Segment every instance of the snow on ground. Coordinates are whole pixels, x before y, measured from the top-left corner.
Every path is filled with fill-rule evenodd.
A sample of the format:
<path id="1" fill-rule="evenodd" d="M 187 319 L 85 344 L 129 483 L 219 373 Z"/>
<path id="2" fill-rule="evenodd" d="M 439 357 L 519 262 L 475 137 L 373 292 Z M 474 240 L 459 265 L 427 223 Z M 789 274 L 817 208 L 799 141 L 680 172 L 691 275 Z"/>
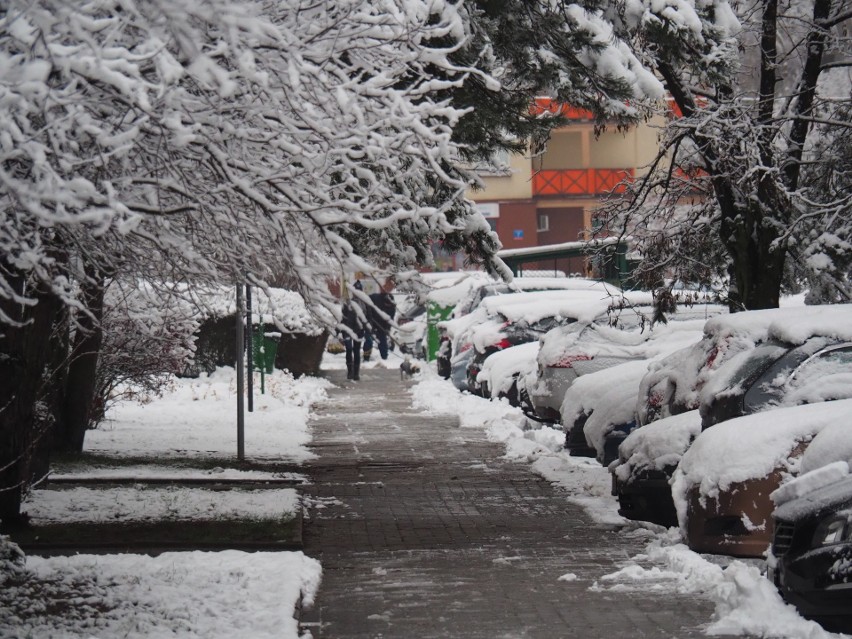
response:
<path id="1" fill-rule="evenodd" d="M 162 482 L 199 481 L 247 481 L 266 482 L 280 480 L 285 480 L 289 483 L 307 483 L 308 479 L 304 474 L 295 472 L 275 472 L 218 467 L 206 469 L 180 468 L 152 463 L 143 465 L 122 465 L 118 467 L 94 467 L 82 469 L 71 469 L 66 472 L 51 472 L 49 479 L 63 481 L 78 479 L 82 477 L 101 480 L 146 481 L 154 480 Z"/>
<path id="2" fill-rule="evenodd" d="M 298 629 L 294 614 L 300 599 L 310 601 L 317 591 L 321 573 L 320 563 L 299 552 L 172 552 L 153 557 L 141 555 L 79 555 L 71 557 L 27 557 L 25 567 L 13 561 L 16 547 L 0 536 L 0 636 L 76 638 L 149 637 L 222 638 L 298 638 Z M 163 396 L 143 404 L 127 403 L 115 406 L 100 429 L 87 433 L 85 450 L 118 459 L 137 456 L 162 461 L 158 464 L 109 466 L 99 457 L 99 467 L 66 469 L 61 476 L 66 479 L 119 477 L 140 482 L 150 479 L 266 480 L 299 476 L 221 467 L 199 471 L 171 465 L 190 461 L 236 456 L 236 403 L 234 370 L 224 368 L 198 379 L 175 379 Z M 75 488 L 35 491 L 23 507 L 35 523 L 111 521 L 274 519 L 292 515 L 299 507 L 295 489 L 271 486 L 266 490 L 211 491 L 200 486 L 167 487 L 132 485 L 114 488 Z M 247 460 L 298 462 L 311 457 L 306 447 L 311 437 L 307 425 L 311 406 L 326 397 L 327 380 L 309 377 L 294 378 L 287 372 L 277 371 L 266 377 L 266 394 L 261 396 L 257 379 L 254 413 L 246 413 L 245 448 Z"/>
<path id="3" fill-rule="evenodd" d="M 138 555 L 82 555 L 50 558 L 28 557 L 26 566 L 29 577 L 21 582 L 0 571 L 0 585 L 4 590 L 3 601 L 12 603 L 0 613 L 0 637 L 105 638 L 148 639 L 158 637 L 181 637 L 185 639 L 229 639 L 236 636 L 264 639 L 298 638 L 298 627 L 293 612 L 300 595 L 306 603 L 312 600 L 319 586 L 321 572 L 320 563 L 299 552 L 267 552 L 249 553 L 231 550 L 219 552 L 172 552 L 153 557 Z M 53 614 L 44 597 L 45 590 L 60 609 Z"/>
<path id="4" fill-rule="evenodd" d="M 295 488 L 285 488 L 254 490 L 233 490 L 225 491 L 183 486 L 149 487 L 137 485 L 126 487 L 97 488 L 79 487 L 57 490 L 38 490 L 33 492 L 23 507 L 34 524 L 83 522 L 174 521 L 215 521 L 241 519 L 266 519 L 289 518 L 297 514 L 298 498 Z"/>
<path id="5" fill-rule="evenodd" d="M 210 375 L 203 374 L 197 379 L 175 379 L 163 396 L 147 403 L 126 402 L 112 408 L 102 426 L 86 434 L 85 451 L 108 452 L 112 456 L 184 457 L 188 455 L 214 457 L 235 455 L 237 450 L 236 413 L 236 375 L 232 368 L 221 368 Z M 287 371 L 276 371 L 265 378 L 266 394 L 260 395 L 259 373 L 255 379 L 254 412 L 245 412 L 245 452 L 248 459 L 273 459 L 297 462 L 312 457 L 306 446 L 310 439 L 307 424 L 310 406 L 326 397 L 327 380 L 306 376 L 295 379 Z"/>
<path id="6" fill-rule="evenodd" d="M 612 592 L 655 591 L 664 596 L 668 593 L 699 594 L 712 600 L 716 607 L 713 620 L 705 629 L 707 635 L 746 635 L 771 639 L 827 639 L 845 636 L 827 632 L 814 622 L 803 619 L 793 607 L 784 603 L 771 582 L 764 576 L 765 562 L 697 554 L 687 548 L 675 527 L 667 530 L 653 524 L 626 520 L 617 514 L 617 502 L 610 494 L 611 481 L 609 472 L 594 459 L 572 457 L 563 449 L 564 435 L 561 430 L 545 427 L 532 429 L 521 412 L 504 401 L 492 401 L 457 391 L 449 381 L 438 378 L 431 368 L 425 367 L 412 391 L 414 406 L 433 413 L 458 414 L 461 427 L 485 429 L 489 440 L 506 444 L 506 458 L 529 464 L 533 470 L 565 491 L 568 500 L 581 505 L 596 522 L 623 525 L 622 534 L 632 535 L 645 543 L 644 551 L 625 562 L 618 571 L 600 577 L 590 588 Z"/>

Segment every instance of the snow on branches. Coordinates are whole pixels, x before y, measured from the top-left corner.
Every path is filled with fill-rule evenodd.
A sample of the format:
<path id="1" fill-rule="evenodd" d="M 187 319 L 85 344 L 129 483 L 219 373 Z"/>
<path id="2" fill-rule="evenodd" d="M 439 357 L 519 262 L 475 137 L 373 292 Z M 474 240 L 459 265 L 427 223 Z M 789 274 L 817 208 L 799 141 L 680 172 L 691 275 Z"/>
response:
<path id="1" fill-rule="evenodd" d="M 718 73 L 696 72 L 696 68 L 681 65 L 681 47 L 649 48 L 649 59 L 665 82 L 675 104 L 664 129 L 660 153 L 647 174 L 630 186 L 628 199 L 610 204 L 603 213 L 606 228 L 630 235 L 644 258 L 641 269 L 651 278 L 671 277 L 704 281 L 728 281 L 731 309 L 777 307 L 782 286 L 810 286 L 810 301 L 849 301 L 850 231 L 848 217 L 846 139 L 849 133 L 851 45 L 843 27 L 851 19 L 844 3 L 837 0 L 750 0 L 736 4 L 742 27 L 728 45 L 701 54 L 710 68 L 716 62 Z M 732 23 L 731 17 L 715 8 L 716 24 Z M 670 23 L 689 29 L 687 21 L 671 19 Z M 712 3 L 694 3 L 706 10 Z"/>
<path id="2" fill-rule="evenodd" d="M 466 183 L 448 171 L 458 154 L 450 134 L 461 113 L 431 95 L 461 83 L 470 71 L 447 60 L 465 30 L 454 4 L 427 1 L 231 2 L 224 0 L 112 0 L 71 4 L 58 0 L 12 1 L 0 21 L 0 247 L 4 259 L 0 295 L 22 301 L 28 296 L 12 287 L 7 273 L 19 272 L 75 305 L 74 287 L 66 284 L 79 274 L 79 257 L 109 271 L 134 271 L 144 277 L 227 282 L 250 272 L 258 280 L 287 277 L 314 306 L 331 304 L 324 280 L 343 269 L 368 269 L 375 265 L 409 266 L 429 259 L 429 242 L 453 235 L 472 250 L 472 258 L 494 268 L 495 237 L 473 222 L 478 213 L 461 197 Z"/>

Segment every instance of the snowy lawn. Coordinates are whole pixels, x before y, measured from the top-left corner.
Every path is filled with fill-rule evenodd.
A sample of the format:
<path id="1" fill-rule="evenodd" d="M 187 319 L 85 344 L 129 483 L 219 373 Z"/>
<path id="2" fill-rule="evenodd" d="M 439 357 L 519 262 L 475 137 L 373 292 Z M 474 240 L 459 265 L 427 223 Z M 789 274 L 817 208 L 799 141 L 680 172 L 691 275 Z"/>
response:
<path id="1" fill-rule="evenodd" d="M 198 458 L 236 456 L 236 376 L 233 369 L 222 367 L 208 377 L 205 373 L 198 379 L 175 379 L 164 395 L 144 404 L 129 402 L 118 405 L 108 413 L 106 421 L 97 429 L 86 434 L 85 450 L 120 457 L 180 458 L 190 456 Z M 305 376 L 295 380 L 287 371 L 277 371 L 265 377 L 266 395 L 260 395 L 259 374 L 255 383 L 254 412 L 245 412 L 245 454 L 249 460 L 273 459 L 300 462 L 312 457 L 306 446 L 310 439 L 307 424 L 310 407 L 324 398 L 329 382 L 323 379 Z"/>
<path id="2" fill-rule="evenodd" d="M 299 473 L 266 471 L 268 463 L 297 463 L 310 458 L 308 420 L 312 405 L 326 398 L 327 380 L 308 377 L 296 379 L 281 370 L 266 377 L 266 395 L 256 387 L 255 412 L 246 414 L 245 441 L 246 463 L 237 467 L 235 371 L 223 368 L 197 379 L 174 379 L 163 396 L 143 404 L 125 403 L 114 407 L 101 427 L 87 434 L 83 463 L 63 462 L 54 477 L 63 480 L 121 479 L 119 486 L 80 486 L 34 491 L 23 506 L 34 524 L 77 530 L 76 526 L 130 525 L 176 526 L 196 526 L 197 539 L 228 522 L 279 522 L 292 519 L 300 507 L 296 490 L 276 485 L 277 480 L 305 481 Z M 204 637 L 297 638 L 298 630 L 294 615 L 299 601 L 310 602 L 319 586 L 321 564 L 299 552 L 168 552 L 155 557 L 143 555 L 85 555 L 45 558 L 31 556 L 15 561 L 16 547 L 0 536 L 0 636 L 29 637 Z M 196 484 L 178 484 L 182 479 L 231 483 L 231 490 L 212 490 Z M 179 482 L 174 486 L 145 484 L 151 480 Z M 259 489 L 256 482 L 273 482 Z M 254 481 L 253 489 L 239 486 Z M 246 468 L 260 462 L 261 469 Z"/>
<path id="3" fill-rule="evenodd" d="M 155 557 L 139 555 L 83 555 L 49 558 L 27 557 L 25 570 L 3 561 L 3 542 L 0 538 L 0 637 L 110 638 L 145 639 L 163 637 L 182 637 L 188 639 L 229 639 L 233 637 L 249 637 L 253 639 L 294 638 L 299 636 L 294 610 L 301 597 L 305 604 L 311 603 L 319 584 L 321 571 L 319 563 L 300 552 L 248 553 L 238 551 L 165 553 Z"/>
<path id="4" fill-rule="evenodd" d="M 714 602 L 716 607 L 713 621 L 704 631 L 709 635 L 746 635 L 765 638 L 824 639 L 845 636 L 827 632 L 814 622 L 803 619 L 793 607 L 784 603 L 773 585 L 764 575 L 765 567 L 761 561 L 748 561 L 698 554 L 688 549 L 677 530 L 627 520 L 617 514 L 617 501 L 610 495 L 611 479 L 608 470 L 592 459 L 572 457 L 563 449 L 564 432 L 546 427 L 531 429 L 522 413 L 504 401 L 492 401 L 457 391 L 450 382 L 437 377 L 431 368 L 427 367 L 412 390 L 415 406 L 434 413 L 458 414 L 461 427 L 485 429 L 490 440 L 505 443 L 507 458 L 530 465 L 534 471 L 564 490 L 569 500 L 579 504 L 599 523 L 623 525 L 622 533 L 634 536 L 645 545 L 644 551 L 629 560 L 615 573 L 601 576 L 590 588 L 612 592 L 655 591 L 664 597 L 668 593 L 701 594 Z M 565 573 L 562 580 L 570 580 L 572 573 Z"/>

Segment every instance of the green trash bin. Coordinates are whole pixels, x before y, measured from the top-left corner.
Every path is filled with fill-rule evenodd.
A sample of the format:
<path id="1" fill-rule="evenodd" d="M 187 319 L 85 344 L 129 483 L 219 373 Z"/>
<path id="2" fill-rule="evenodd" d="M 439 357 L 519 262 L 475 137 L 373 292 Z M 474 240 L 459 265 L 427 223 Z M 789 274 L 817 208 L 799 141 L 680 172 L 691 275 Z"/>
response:
<path id="1" fill-rule="evenodd" d="M 278 334 L 262 334 L 259 332 L 253 332 L 252 339 L 252 358 L 253 368 L 261 373 L 261 393 L 265 393 L 265 374 L 270 374 L 273 372 L 278 346 Z"/>
<path id="2" fill-rule="evenodd" d="M 439 346 L 439 332 L 437 326 L 438 322 L 448 319 L 452 314 L 454 307 L 453 305 L 442 305 L 430 300 L 427 304 L 427 361 L 431 361 L 435 360 Z"/>

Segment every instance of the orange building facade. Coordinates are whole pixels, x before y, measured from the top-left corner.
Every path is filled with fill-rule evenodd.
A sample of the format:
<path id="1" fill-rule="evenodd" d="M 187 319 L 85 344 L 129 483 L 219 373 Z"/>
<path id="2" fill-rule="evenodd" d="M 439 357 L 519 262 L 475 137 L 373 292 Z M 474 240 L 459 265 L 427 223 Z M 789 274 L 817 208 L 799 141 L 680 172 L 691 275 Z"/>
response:
<path id="1" fill-rule="evenodd" d="M 539 100 L 536 107 L 544 111 L 559 109 L 569 118 L 569 123 L 553 132 L 545 151 L 539 156 L 510 156 L 502 169 L 479 172 L 484 184 L 484 189 L 470 191 L 467 196 L 475 202 L 498 235 L 505 249 L 533 247 L 589 239 L 593 224 L 593 213 L 603 199 L 615 196 L 624 191 L 623 180 L 631 180 L 643 174 L 644 168 L 658 153 L 658 127 L 653 123 L 642 123 L 625 132 L 607 131 L 595 137 L 593 121 L 588 113 L 576 109 L 554 106 L 550 100 Z M 587 266 L 581 257 L 538 264 L 538 269 L 563 271 L 567 274 L 587 274 Z"/>

